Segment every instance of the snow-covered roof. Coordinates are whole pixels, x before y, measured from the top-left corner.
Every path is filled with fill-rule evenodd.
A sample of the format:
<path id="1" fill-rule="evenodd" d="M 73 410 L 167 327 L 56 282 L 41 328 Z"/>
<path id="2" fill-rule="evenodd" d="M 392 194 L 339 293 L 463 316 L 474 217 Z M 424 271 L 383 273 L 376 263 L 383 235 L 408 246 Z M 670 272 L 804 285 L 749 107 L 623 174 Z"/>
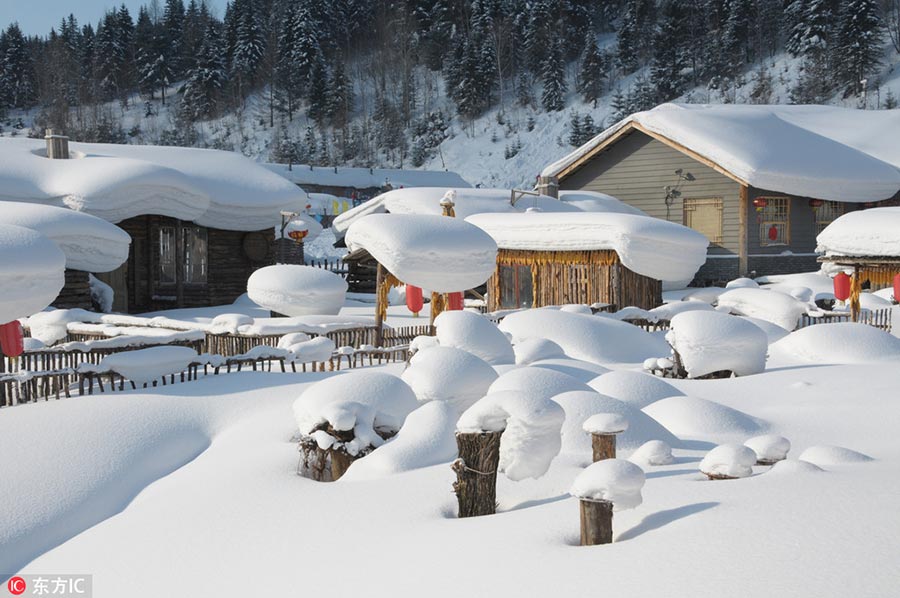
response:
<path id="1" fill-rule="evenodd" d="M 849 212 L 839 217 L 824 229 L 817 237 L 817 252 L 830 256 L 863 256 L 900 257 L 900 207 L 885 207 Z"/>
<path id="2" fill-rule="evenodd" d="M 441 171 L 371 168 L 325 167 L 316 167 L 308 165 L 293 165 L 289 171 L 287 164 L 264 163 L 264 167 L 298 185 L 313 185 L 335 187 L 352 187 L 357 189 L 380 188 L 388 184 L 395 188 L 440 186 L 468 188 L 472 186 L 455 172 Z"/>
<path id="3" fill-rule="evenodd" d="M 45 308 L 58 294 L 64 284 L 65 256 L 55 243 L 39 232 L 18 226 L 0 223 L 0 278 L 3 282 L 3 290 L 0 294 L 0 323 L 6 323 L 19 318 L 29 316 Z"/>
<path id="4" fill-rule="evenodd" d="M 306 193 L 296 186 L 237 153 L 207 149 L 103 144 L 71 143 L 69 160 L 47 160 L 44 141 L 31 139 L 2 139 L 0 143 L 0 200 L 21 201 L 66 207 L 91 214 L 113 223 L 144 214 L 158 214 L 195 222 L 200 225 L 230 230 L 262 230 L 278 223 L 280 210 L 301 211 L 306 204 Z"/>
<path id="5" fill-rule="evenodd" d="M 0 201 L 0 222 L 32 229 L 41 233 L 56 243 L 66 256 L 66 267 L 71 269 L 92 272 L 107 272 L 116 269 L 127 259 L 131 240 L 129 235 L 118 227 L 97 217 L 58 207 L 18 202 Z"/>
<path id="6" fill-rule="evenodd" d="M 625 129 L 634 127 L 653 135 L 659 135 L 714 163 L 735 177 L 757 188 L 835 201 L 862 202 L 883 200 L 894 196 L 900 188 L 900 148 L 896 142 L 900 129 L 900 110 L 867 111 L 828 106 L 739 105 L 708 105 L 664 104 L 651 110 L 636 113 L 610 127 L 568 155 L 546 167 L 542 176 L 556 176 L 591 155 L 593 150 Z"/>
<path id="7" fill-rule="evenodd" d="M 486 231 L 496 241 L 499 248 L 550 251 L 589 250 L 613 250 L 617 252 L 623 264 L 634 272 L 662 281 L 690 280 L 706 259 L 707 238 L 698 232 L 678 224 L 651 217 L 617 213 L 550 213 L 533 211 L 522 214 L 476 214 L 466 220 Z"/>

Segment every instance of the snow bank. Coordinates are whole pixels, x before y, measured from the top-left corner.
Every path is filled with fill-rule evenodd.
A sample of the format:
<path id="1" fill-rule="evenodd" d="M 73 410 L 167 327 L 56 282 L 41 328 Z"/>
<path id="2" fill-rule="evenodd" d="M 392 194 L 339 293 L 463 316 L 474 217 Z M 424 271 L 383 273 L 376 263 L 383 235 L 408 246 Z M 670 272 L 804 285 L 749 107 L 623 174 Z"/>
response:
<path id="1" fill-rule="evenodd" d="M 254 320 L 252 317 L 244 314 L 232 313 L 218 314 L 213 318 L 206 331 L 212 334 L 237 334 L 239 329 L 243 326 L 253 325 Z"/>
<path id="2" fill-rule="evenodd" d="M 384 441 L 377 432 L 388 433 L 398 432 L 408 414 L 418 406 L 415 395 L 410 387 L 397 377 L 383 372 L 356 371 L 330 377 L 318 382 L 306 389 L 293 404 L 294 417 L 302 435 L 311 436 L 327 424 L 337 431 L 354 431 L 354 439 L 343 446 L 349 454 L 354 455 L 369 446 L 380 446 Z M 320 445 L 330 442 L 324 438 L 315 438 Z"/>
<path id="3" fill-rule="evenodd" d="M 619 400 L 637 409 L 641 409 L 659 400 L 670 397 L 684 394 L 670 384 L 659 378 L 642 372 L 623 370 L 615 370 L 592 379 L 588 384 L 591 388 L 602 394 Z"/>
<path id="4" fill-rule="evenodd" d="M 804 461 L 793 461 L 783 460 L 775 463 L 766 475 L 777 475 L 792 476 L 800 474 L 819 473 L 824 471 L 820 466 Z"/>
<path id="5" fill-rule="evenodd" d="M 543 359 L 529 364 L 531 368 L 539 368 L 548 369 L 568 375 L 582 382 L 587 383 L 598 376 L 607 373 L 611 369 L 589 362 L 566 357 L 558 358 Z"/>
<path id="6" fill-rule="evenodd" d="M 523 214 L 476 214 L 465 219 L 486 231 L 501 249 L 553 251 L 582 250 L 615 250 L 626 267 L 635 272 L 651 278 L 666 281 L 690 281 L 706 259 L 707 237 L 687 227 L 660 219 L 631 214 L 611 213 L 564 213 L 528 212 Z"/>
<path id="7" fill-rule="evenodd" d="M 639 363 L 650 357 L 668 353 L 669 349 L 661 339 L 648 333 L 633 325 L 609 319 L 570 313 L 552 309 L 531 309 L 509 315 L 499 325 L 500 330 L 512 335 L 514 344 L 530 338 L 539 337 L 552 341 L 561 347 L 569 357 L 600 364 L 609 363 Z"/>
<path id="8" fill-rule="evenodd" d="M 9 201 L 0 201 L 0 222 L 32 229 L 53 240 L 60 248 L 66 256 L 66 268 L 90 272 L 108 272 L 117 268 L 127 260 L 131 238 L 127 233 L 118 227 L 97 217 L 63 208 L 51 206 Z"/>
<path id="9" fill-rule="evenodd" d="M 566 417 L 562 430 L 562 449 L 564 453 L 587 455 L 591 454 L 591 440 L 589 435 L 585 433 L 583 426 L 585 421 L 596 414 L 614 414 L 627 420 L 629 428 L 617 436 L 617 450 L 626 452 L 634 450 L 641 445 L 651 440 L 661 440 L 671 445 L 680 445 L 679 440 L 659 423 L 638 409 L 615 399 L 592 391 L 571 391 L 555 395 L 552 399 L 563 407 Z"/>
<path id="10" fill-rule="evenodd" d="M 97 305 L 101 312 L 108 313 L 112 311 L 115 294 L 111 286 L 100 280 L 92 274 L 88 274 L 90 294 L 92 303 Z"/>
<path id="11" fill-rule="evenodd" d="M 361 190 L 372 188 L 381 188 L 388 184 L 396 188 L 436 186 L 441 188 L 454 187 L 464 188 L 470 186 L 458 173 L 448 171 L 375 168 L 357 168 L 338 166 L 314 166 L 302 164 L 293 164 L 289 170 L 286 164 L 264 163 L 263 167 L 287 179 L 297 185 L 312 185 L 328 187 L 350 187 Z"/>
<path id="12" fill-rule="evenodd" d="M 618 434 L 627 430 L 629 426 L 628 418 L 616 413 L 598 413 L 589 417 L 583 422 L 582 429 L 589 434 L 609 435 Z"/>
<path id="13" fill-rule="evenodd" d="M 547 398 L 513 392 L 492 392 L 473 405 L 462 414 L 457 423 L 457 430 L 461 433 L 476 433 L 482 431 L 504 431 L 501 439 L 499 468 L 510 480 L 519 481 L 528 478 L 538 478 L 546 473 L 553 458 L 559 453 L 561 445 L 560 431 L 565 417 L 564 411 L 558 404 Z"/>
<path id="14" fill-rule="evenodd" d="M 720 295 L 725 292 L 725 289 L 721 287 L 708 287 L 691 291 L 682 297 L 682 302 L 701 302 L 709 304 L 716 303 Z"/>
<path id="15" fill-rule="evenodd" d="M 404 371 L 401 377 L 413 390 L 419 401 L 438 401 L 447 402 L 460 413 L 464 411 L 486 394 L 490 386 L 497 378 L 497 374 L 489 364 L 480 358 L 461 349 L 451 347 L 435 346 L 418 351 L 411 359 L 409 367 Z"/>
<path id="16" fill-rule="evenodd" d="M 358 220 L 346 233 L 346 242 L 350 250 L 365 249 L 392 274 L 405 283 L 438 292 L 455 292 L 474 288 L 485 282 L 495 271 L 497 246 L 486 233 L 458 218 L 428 215 L 396 214 L 374 214 Z"/>
<path id="17" fill-rule="evenodd" d="M 641 490 L 645 482 L 645 474 L 640 467 L 628 461 L 617 459 L 607 459 L 592 464 L 577 476 L 569 492 L 573 496 L 580 499 L 597 500 L 612 502 L 614 511 L 618 511 L 638 507 L 642 502 Z"/>
<path id="18" fill-rule="evenodd" d="M 586 212 L 621 213 L 646 216 L 645 212 L 626 203 L 608 194 L 584 190 L 560 190 L 558 193 L 558 200 Z"/>
<path id="19" fill-rule="evenodd" d="M 849 212 L 836 219 L 817 236 L 817 252 L 827 255 L 852 256 L 876 256 L 895 257 L 900 256 L 900 236 L 897 232 L 900 228 L 900 207 L 883 207 Z"/>
<path id="20" fill-rule="evenodd" d="M 677 396 L 658 401 L 644 408 L 644 412 L 678 437 L 687 438 L 714 438 L 733 436 L 744 438 L 757 434 L 765 428 L 764 422 L 745 413 L 718 403 L 697 397 Z"/>
<path id="21" fill-rule="evenodd" d="M 325 269 L 298 265 L 275 265 L 257 269 L 249 278 L 247 282 L 248 294 L 251 300 L 266 309 L 289 316 L 320 315 L 337 315 L 342 307 L 348 286 L 343 278 Z"/>
<path id="22" fill-rule="evenodd" d="M 435 319 L 436 335 L 441 346 L 458 348 L 467 351 L 491 364 L 515 363 L 515 354 L 509 341 L 494 323 L 478 313 L 466 311 L 444 311 Z"/>
<path id="23" fill-rule="evenodd" d="M 866 363 L 886 361 L 900 361 L 900 339 L 874 327 L 858 323 L 845 322 L 843 323 L 817 324 L 800 329 L 771 345 L 770 350 L 771 359 L 791 363 Z"/>
<path id="24" fill-rule="evenodd" d="M 725 289 L 750 288 L 758 288 L 759 284 L 754 280 L 746 277 L 742 277 L 729 281 L 726 285 Z"/>
<path id="25" fill-rule="evenodd" d="M 409 414 L 397 435 L 382 446 L 363 458 L 354 462 L 341 481 L 348 481 L 374 479 L 402 472 L 453 461 L 457 454 L 457 447 L 455 439 L 455 431 L 458 414 L 449 404 L 439 401 L 433 401 L 420 406 Z"/>
<path id="26" fill-rule="evenodd" d="M 117 353 L 103 357 L 96 371 L 113 371 L 136 383 L 148 383 L 158 379 L 165 375 L 183 372 L 198 356 L 196 351 L 188 347 L 174 346 L 162 346 Z M 92 364 L 82 364 L 88 366 Z"/>
<path id="27" fill-rule="evenodd" d="M 42 310 L 54 300 L 64 285 L 64 273 L 66 257 L 56 244 L 45 236 L 31 229 L 0 223 L 0 278 L 3 282 L 3 290 L 0 294 L 0 324 L 31 315 Z"/>
<path id="28" fill-rule="evenodd" d="M 590 391 L 589 387 L 572 376 L 552 370 L 533 367 L 525 367 L 511 370 L 503 374 L 490 385 L 487 393 L 495 393 L 505 391 L 511 391 L 538 398 L 544 398 L 548 399 L 563 392 L 576 391 Z"/>
<path id="29" fill-rule="evenodd" d="M 652 440 L 645 443 L 632 453 L 628 460 L 642 466 L 657 466 L 668 465 L 674 462 L 671 446 L 665 442 L 660 440 Z"/>
<path id="30" fill-rule="evenodd" d="M 736 316 L 751 323 L 759 328 L 765 333 L 770 345 L 780 340 L 790 334 L 790 331 L 780 326 L 769 321 L 747 316 Z"/>
<path id="31" fill-rule="evenodd" d="M 335 343 L 325 335 L 308 340 L 298 342 L 287 347 L 291 354 L 291 361 L 297 363 L 323 363 L 330 360 L 335 349 Z"/>
<path id="32" fill-rule="evenodd" d="M 787 330 L 794 330 L 797 326 L 799 319 L 808 310 L 808 304 L 783 293 L 774 292 L 763 289 L 751 288 L 740 288 L 730 290 L 719 296 L 718 305 L 727 307 L 735 314 L 753 317 L 771 322 Z"/>
<path id="33" fill-rule="evenodd" d="M 518 365 L 527 365 L 533 362 L 550 358 L 563 357 L 565 354 L 562 347 L 550 340 L 541 338 L 529 338 L 516 343 L 513 347 L 515 354 L 515 363 Z"/>
<path id="34" fill-rule="evenodd" d="M 756 453 L 748 447 L 737 444 L 725 444 L 716 447 L 706 454 L 699 466 L 701 472 L 712 477 L 744 478 L 752 475 L 752 466 L 756 463 L 757 457 Z"/>
<path id="35" fill-rule="evenodd" d="M 790 441 L 786 437 L 772 434 L 753 437 L 744 442 L 744 445 L 753 450 L 757 457 L 757 461 L 763 464 L 769 464 L 785 459 L 791 447 Z"/>
<path id="36" fill-rule="evenodd" d="M 872 457 L 856 451 L 844 447 L 828 445 L 816 445 L 806 449 L 799 455 L 799 460 L 803 462 L 808 462 L 820 467 L 857 463 L 872 461 Z"/>
<path id="37" fill-rule="evenodd" d="M 768 338 L 760 328 L 751 323 L 736 317 L 716 312 L 700 311 L 680 313 L 672 319 L 670 331 L 664 336 L 674 350 L 681 356 L 682 363 L 689 376 L 697 377 L 728 369 L 738 376 L 757 374 L 765 369 Z"/>

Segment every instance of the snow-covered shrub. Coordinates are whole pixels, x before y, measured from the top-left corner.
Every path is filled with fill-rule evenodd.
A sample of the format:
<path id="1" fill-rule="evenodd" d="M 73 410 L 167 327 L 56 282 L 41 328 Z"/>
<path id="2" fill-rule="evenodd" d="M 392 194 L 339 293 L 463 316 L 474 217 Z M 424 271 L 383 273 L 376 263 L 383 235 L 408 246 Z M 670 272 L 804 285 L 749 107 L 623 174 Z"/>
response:
<path id="1" fill-rule="evenodd" d="M 645 483 L 646 476 L 640 467 L 631 462 L 619 459 L 607 459 L 594 463 L 589 466 L 577 476 L 569 492 L 572 496 L 581 499 L 612 502 L 614 511 L 618 511 L 638 507 L 642 502 L 641 490 Z"/>
<path id="2" fill-rule="evenodd" d="M 672 319 L 670 329 L 665 337 L 680 360 L 684 370 L 689 377 L 696 378 L 719 372 L 731 372 L 738 376 L 756 374 L 765 369 L 768 338 L 760 328 L 745 320 L 717 312 L 702 311 L 680 313 Z"/>
<path id="3" fill-rule="evenodd" d="M 290 353 L 290 361 L 296 363 L 323 363 L 330 360 L 335 349 L 335 345 L 332 340 L 325 336 L 321 336 L 296 343 L 287 347 Z"/>
<path id="4" fill-rule="evenodd" d="M 630 455 L 629 460 L 639 465 L 646 466 L 655 466 L 668 465 L 674 462 L 671 446 L 662 440 L 650 440 L 642 445 Z"/>
<path id="5" fill-rule="evenodd" d="M 734 314 L 754 317 L 771 322 L 788 330 L 793 330 L 797 327 L 800 317 L 809 310 L 808 304 L 789 295 L 760 288 L 736 288 L 728 291 L 719 296 L 718 303 L 719 307 L 727 307 Z"/>
<path id="6" fill-rule="evenodd" d="M 262 268 L 254 272 L 248 279 L 247 286 L 249 298 L 262 307 L 287 316 L 316 315 L 337 315 L 343 305 L 348 286 L 346 281 L 340 276 L 324 269 L 306 266 L 281 264 Z"/>
<path id="7" fill-rule="evenodd" d="M 770 434 L 753 437 L 747 440 L 744 445 L 752 449 L 757 456 L 757 464 L 762 465 L 771 465 L 777 462 L 785 459 L 791 447 L 790 441 L 786 438 L 778 435 Z"/>
<path id="8" fill-rule="evenodd" d="M 252 325 L 255 321 L 252 317 L 245 314 L 233 313 L 227 313 L 215 316 L 211 322 L 207 330 L 211 334 L 236 334 L 240 326 Z"/>
<path id="9" fill-rule="evenodd" d="M 757 455 L 752 449 L 743 445 L 735 444 L 724 444 L 716 447 L 707 453 L 699 465 L 699 470 L 711 479 L 734 479 L 752 476 L 752 466 L 756 463 Z"/>
<path id="10" fill-rule="evenodd" d="M 506 364 L 515 362 L 515 355 L 512 346 L 507 338 L 497 327 L 494 323 L 478 313 L 457 310 L 443 312 L 435 319 L 436 337 L 441 346 L 459 348 L 479 357 L 490 364 Z"/>
<path id="11" fill-rule="evenodd" d="M 527 365 L 533 362 L 545 359 L 565 356 L 563 349 L 556 343 L 547 339 L 539 338 L 529 338 L 517 343 L 513 346 L 515 354 L 515 363 L 518 365 Z"/>
<path id="12" fill-rule="evenodd" d="M 749 288 L 758 288 L 759 284 L 751 278 L 742 277 L 729 281 L 726 285 L 726 289 Z"/>
<path id="13" fill-rule="evenodd" d="M 460 414 L 486 394 L 490 386 L 497 378 L 497 373 L 489 364 L 480 358 L 464 350 L 452 347 L 434 346 L 417 352 L 410 360 L 409 367 L 403 372 L 401 377 L 412 389 L 420 402 L 435 401 L 444 401 L 450 403 Z"/>
<path id="14" fill-rule="evenodd" d="M 196 351 L 188 347 L 174 346 L 160 346 L 131 351 L 126 351 L 109 355 L 103 358 L 98 367 L 99 371 L 113 371 L 136 383 L 148 383 L 165 375 L 183 372 L 198 356 Z"/>
<path id="15" fill-rule="evenodd" d="M 670 384 L 656 377 L 641 372 L 628 370 L 613 370 L 590 381 L 588 385 L 599 393 L 609 396 L 624 402 L 636 408 L 641 409 L 659 400 L 674 396 L 682 395 L 683 393 Z"/>

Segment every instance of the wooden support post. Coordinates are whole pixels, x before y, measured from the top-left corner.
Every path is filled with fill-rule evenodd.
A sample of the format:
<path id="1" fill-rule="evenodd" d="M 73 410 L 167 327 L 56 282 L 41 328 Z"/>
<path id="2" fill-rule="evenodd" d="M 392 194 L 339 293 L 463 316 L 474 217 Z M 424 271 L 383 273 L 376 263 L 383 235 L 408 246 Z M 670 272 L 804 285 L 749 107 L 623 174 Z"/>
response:
<path id="1" fill-rule="evenodd" d="M 603 460 L 616 458 L 616 434 L 603 434 L 591 433 L 592 440 L 593 462 L 597 462 Z"/>
<path id="2" fill-rule="evenodd" d="M 580 499 L 580 542 L 582 546 L 586 546 L 612 543 L 612 531 L 613 503 L 605 500 L 596 500 Z"/>
<path id="3" fill-rule="evenodd" d="M 459 458 L 450 466 L 457 475 L 457 481 L 452 485 L 458 499 L 459 509 L 458 514 L 459 518 L 494 514 L 496 510 L 496 483 L 502 431 L 498 432 L 456 433 Z"/>
<path id="4" fill-rule="evenodd" d="M 386 299 L 386 294 L 381 293 L 381 288 L 384 283 L 385 274 L 383 267 L 379 261 L 376 270 L 376 293 L 375 324 L 376 328 L 375 333 L 375 346 L 380 347 L 383 341 L 383 316 L 386 312 L 388 306 L 383 304 Z"/>
<path id="5" fill-rule="evenodd" d="M 176 296 L 176 305 L 179 309 L 184 307 L 184 264 L 185 258 L 184 237 L 183 239 L 184 231 L 181 220 L 176 220 L 175 233 L 175 274 Z"/>
<path id="6" fill-rule="evenodd" d="M 739 244 L 738 253 L 739 263 L 738 276 L 747 276 L 749 272 L 748 245 L 749 225 L 749 213 L 750 207 L 748 186 L 740 184 L 739 209 Z"/>

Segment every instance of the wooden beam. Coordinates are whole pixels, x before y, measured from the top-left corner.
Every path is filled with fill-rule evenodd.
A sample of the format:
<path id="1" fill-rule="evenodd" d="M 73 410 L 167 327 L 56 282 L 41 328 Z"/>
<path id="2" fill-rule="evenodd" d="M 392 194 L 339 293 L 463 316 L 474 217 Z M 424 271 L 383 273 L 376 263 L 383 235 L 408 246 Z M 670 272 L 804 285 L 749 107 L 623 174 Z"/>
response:
<path id="1" fill-rule="evenodd" d="M 749 268 L 748 257 L 748 234 L 749 220 L 748 216 L 749 204 L 749 187 L 742 184 L 740 188 L 739 215 L 739 276 L 745 276 L 748 272 Z"/>

